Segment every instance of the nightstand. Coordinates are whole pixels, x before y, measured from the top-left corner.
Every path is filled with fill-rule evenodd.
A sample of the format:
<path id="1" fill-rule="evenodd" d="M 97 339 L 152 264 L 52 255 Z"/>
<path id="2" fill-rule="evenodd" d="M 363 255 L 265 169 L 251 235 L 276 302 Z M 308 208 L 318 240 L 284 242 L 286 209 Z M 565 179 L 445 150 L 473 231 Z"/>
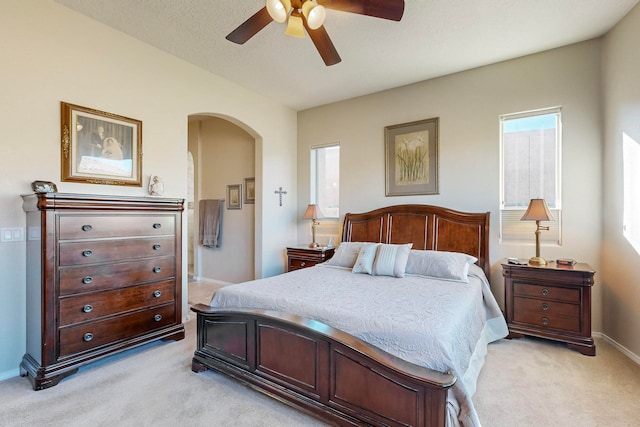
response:
<path id="1" fill-rule="evenodd" d="M 287 267 L 287 271 L 291 271 L 304 268 L 307 268 L 326 261 L 330 259 L 334 254 L 335 249 L 323 247 L 317 248 L 311 248 L 303 246 L 299 246 L 297 247 L 287 247 L 287 256 L 288 260 Z"/>
<path id="2" fill-rule="evenodd" d="M 594 282 L 594 271 L 589 265 L 582 263 L 564 267 L 552 262 L 545 266 L 519 265 L 509 264 L 505 262 L 502 266 L 505 285 L 505 308 L 509 334 L 508 338 L 520 338 L 527 335 L 564 342 L 570 347 L 586 355 L 595 356 L 596 348 L 591 333 L 591 288 Z"/>

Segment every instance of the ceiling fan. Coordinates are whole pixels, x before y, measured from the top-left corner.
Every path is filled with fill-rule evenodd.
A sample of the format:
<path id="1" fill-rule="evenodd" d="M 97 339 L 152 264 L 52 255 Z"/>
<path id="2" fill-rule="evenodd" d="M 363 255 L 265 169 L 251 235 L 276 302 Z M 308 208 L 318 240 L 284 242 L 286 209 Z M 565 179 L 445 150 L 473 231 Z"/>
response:
<path id="1" fill-rule="evenodd" d="M 323 26 L 327 9 L 347 12 L 396 21 L 400 21 L 404 12 L 404 0 L 266 0 L 265 6 L 226 36 L 227 40 L 242 45 L 272 21 L 283 23 L 287 22 L 285 34 L 297 37 L 305 37 L 305 30 L 309 35 L 320 55 L 327 66 L 338 64 L 342 60 Z"/>

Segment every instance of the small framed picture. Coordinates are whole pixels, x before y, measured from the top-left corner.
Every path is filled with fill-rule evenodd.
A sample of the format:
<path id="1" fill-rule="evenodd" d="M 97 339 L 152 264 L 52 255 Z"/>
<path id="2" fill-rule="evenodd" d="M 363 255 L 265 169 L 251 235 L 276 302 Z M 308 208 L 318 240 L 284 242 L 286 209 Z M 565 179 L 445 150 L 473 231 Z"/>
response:
<path id="1" fill-rule="evenodd" d="M 32 185 L 32 190 L 37 193 L 50 193 L 57 192 L 57 188 L 56 184 L 52 182 L 36 180 L 32 182 L 31 187 Z"/>
<path id="2" fill-rule="evenodd" d="M 227 209 L 241 209 L 242 205 L 242 184 L 237 184 L 233 185 L 227 185 Z"/>
<path id="3" fill-rule="evenodd" d="M 244 181 L 245 190 L 244 199 L 244 203 L 247 204 L 254 204 L 255 202 L 255 179 L 256 178 L 253 177 L 249 178 L 245 178 Z"/>

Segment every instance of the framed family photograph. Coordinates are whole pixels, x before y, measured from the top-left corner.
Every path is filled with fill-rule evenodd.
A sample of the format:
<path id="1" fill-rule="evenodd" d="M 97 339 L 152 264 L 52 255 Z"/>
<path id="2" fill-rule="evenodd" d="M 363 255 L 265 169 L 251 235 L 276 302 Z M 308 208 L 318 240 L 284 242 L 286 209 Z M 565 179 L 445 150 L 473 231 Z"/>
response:
<path id="1" fill-rule="evenodd" d="M 254 204 L 255 202 L 255 179 L 256 178 L 253 177 L 249 178 L 245 178 L 244 181 L 245 192 L 244 197 L 244 203 L 247 204 Z"/>
<path id="2" fill-rule="evenodd" d="M 424 195 L 438 194 L 438 117 L 424 120 L 390 126 L 385 127 L 385 196 Z"/>
<path id="3" fill-rule="evenodd" d="M 61 102 L 61 142 L 62 180 L 67 181 L 97 184 L 132 186 L 142 186 L 142 121 L 125 117 L 115 114 Z"/>
<path id="4" fill-rule="evenodd" d="M 236 184 L 234 185 L 227 185 L 227 209 L 241 209 L 242 205 L 242 188 L 241 184 Z"/>

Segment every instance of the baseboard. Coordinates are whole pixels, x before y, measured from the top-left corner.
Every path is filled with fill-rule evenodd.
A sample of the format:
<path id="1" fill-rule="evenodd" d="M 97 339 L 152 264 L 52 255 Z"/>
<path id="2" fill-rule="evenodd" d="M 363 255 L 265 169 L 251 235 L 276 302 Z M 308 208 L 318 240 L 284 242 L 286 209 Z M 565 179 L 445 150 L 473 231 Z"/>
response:
<path id="1" fill-rule="evenodd" d="M 602 333 L 593 333 L 593 336 L 601 338 L 610 344 L 618 350 L 637 364 L 640 365 L 640 357 L 613 339 Z"/>
<path id="2" fill-rule="evenodd" d="M 19 376 L 20 372 L 19 369 L 15 369 L 15 370 L 6 371 L 4 372 L 0 372 L 0 381 L 12 378 Z"/>

